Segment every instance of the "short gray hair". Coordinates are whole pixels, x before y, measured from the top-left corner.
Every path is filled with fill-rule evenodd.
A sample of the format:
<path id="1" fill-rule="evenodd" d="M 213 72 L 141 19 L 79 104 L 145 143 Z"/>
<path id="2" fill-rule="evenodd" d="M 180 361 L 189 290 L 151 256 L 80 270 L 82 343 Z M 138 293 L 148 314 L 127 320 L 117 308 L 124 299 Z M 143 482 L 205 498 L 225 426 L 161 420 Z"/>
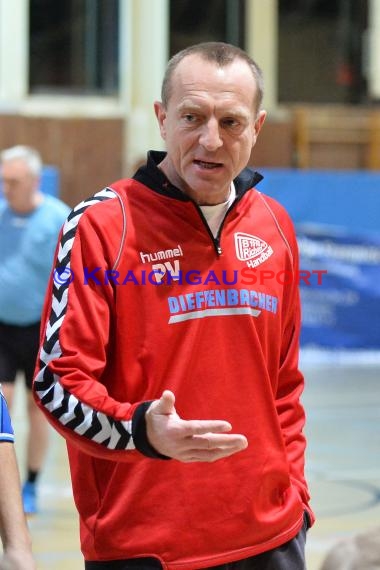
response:
<path id="1" fill-rule="evenodd" d="M 188 47 L 177 53 L 169 60 L 166 69 L 162 84 L 161 95 L 163 106 L 166 108 L 171 95 L 173 74 L 178 65 L 185 57 L 195 54 L 206 60 L 214 63 L 220 67 L 224 67 L 232 63 L 236 60 L 241 60 L 246 62 L 251 70 L 257 86 L 257 109 L 259 110 L 262 103 L 264 88 L 263 74 L 261 69 L 253 59 L 243 50 L 236 46 L 222 42 L 203 42 Z"/>
<path id="2" fill-rule="evenodd" d="M 32 174 L 38 178 L 41 174 L 43 164 L 41 156 L 39 152 L 35 149 L 31 147 L 23 145 L 17 145 L 4 150 L 0 154 L 0 164 L 14 160 L 23 160 Z"/>
<path id="3" fill-rule="evenodd" d="M 349 538 L 344 539 L 335 544 L 328 553 L 322 565 L 320 570 L 375 570 L 380 568 L 380 527 L 375 527 Z"/>

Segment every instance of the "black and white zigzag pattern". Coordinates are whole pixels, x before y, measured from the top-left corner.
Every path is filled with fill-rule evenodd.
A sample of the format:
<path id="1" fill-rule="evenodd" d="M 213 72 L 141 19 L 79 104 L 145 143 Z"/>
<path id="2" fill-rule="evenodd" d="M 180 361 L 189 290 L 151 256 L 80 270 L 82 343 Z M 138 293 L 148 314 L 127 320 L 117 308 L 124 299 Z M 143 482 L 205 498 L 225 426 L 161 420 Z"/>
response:
<path id="1" fill-rule="evenodd" d="M 78 434 L 112 450 L 135 449 L 131 433 L 131 421 L 116 421 L 111 417 L 95 410 L 79 400 L 72 394 L 62 387 L 58 376 L 52 373 L 48 368 L 49 362 L 60 357 L 62 353 L 59 341 L 59 329 L 65 317 L 67 306 L 69 281 L 59 284 L 54 282 L 51 314 L 46 329 L 45 339 L 41 349 L 39 366 L 40 370 L 35 379 L 35 390 L 44 406 L 62 425 Z M 70 267 L 71 250 L 80 218 L 87 208 L 94 204 L 117 197 L 116 193 L 109 188 L 105 188 L 94 196 L 83 201 L 74 208 L 68 217 L 63 228 L 62 238 L 59 247 L 55 269 Z"/>

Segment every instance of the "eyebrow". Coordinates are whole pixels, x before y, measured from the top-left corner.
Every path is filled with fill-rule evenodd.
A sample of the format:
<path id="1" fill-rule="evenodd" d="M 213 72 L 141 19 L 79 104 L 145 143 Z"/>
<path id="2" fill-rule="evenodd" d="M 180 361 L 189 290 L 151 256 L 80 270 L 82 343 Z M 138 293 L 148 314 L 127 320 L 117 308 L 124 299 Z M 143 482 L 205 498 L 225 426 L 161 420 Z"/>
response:
<path id="1" fill-rule="evenodd" d="M 188 101 L 183 101 L 178 107 L 178 111 L 188 110 L 197 110 L 201 111 L 202 110 L 202 106 L 196 103 Z"/>
<path id="2" fill-rule="evenodd" d="M 16 178 L 18 177 L 6 177 L 0 176 L 0 182 L 3 183 L 9 184 L 16 183 L 22 181 L 24 177 Z"/>
<path id="3" fill-rule="evenodd" d="M 225 110 L 221 113 L 223 117 L 232 117 L 241 118 L 245 119 L 248 118 L 248 113 L 240 107 L 236 107 L 229 109 Z M 200 104 L 193 102 L 188 101 L 184 101 L 177 107 L 178 112 L 189 111 L 194 111 L 203 112 L 203 108 Z"/>

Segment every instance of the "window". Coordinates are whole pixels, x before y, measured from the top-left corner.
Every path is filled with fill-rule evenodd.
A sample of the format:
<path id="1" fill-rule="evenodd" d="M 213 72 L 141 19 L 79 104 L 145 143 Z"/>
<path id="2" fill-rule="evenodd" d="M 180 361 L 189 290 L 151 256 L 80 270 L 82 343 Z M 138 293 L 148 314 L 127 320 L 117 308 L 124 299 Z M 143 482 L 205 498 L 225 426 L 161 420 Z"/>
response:
<path id="1" fill-rule="evenodd" d="M 30 0 L 30 58 L 29 85 L 31 93 L 101 94 L 111 95 L 117 92 L 118 84 L 118 17 L 119 4 L 118 0 L 65 0 L 61 1 L 41 0 Z"/>
<path id="2" fill-rule="evenodd" d="M 365 101 L 367 88 L 365 78 L 365 43 L 367 23 L 367 0 L 279 0 L 279 47 L 278 54 L 279 76 L 279 102 L 350 103 L 359 103 Z"/>
<path id="3" fill-rule="evenodd" d="M 205 41 L 225 41 L 244 49 L 244 18 L 245 0 L 170 0 L 170 55 L 193 44 Z"/>

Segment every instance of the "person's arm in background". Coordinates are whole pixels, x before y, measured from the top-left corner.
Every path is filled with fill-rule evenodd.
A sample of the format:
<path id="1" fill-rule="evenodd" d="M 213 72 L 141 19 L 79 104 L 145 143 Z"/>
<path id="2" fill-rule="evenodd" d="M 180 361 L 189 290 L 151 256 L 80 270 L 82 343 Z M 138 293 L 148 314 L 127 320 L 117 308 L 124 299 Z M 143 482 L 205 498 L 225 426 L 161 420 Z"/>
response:
<path id="1" fill-rule="evenodd" d="M 0 444 L 0 531 L 4 551 L 0 559 L 0 570 L 34 570 L 36 567 L 32 557 L 31 541 L 22 505 L 19 473 L 13 444 L 9 442 L 3 441 Z"/>
<path id="2" fill-rule="evenodd" d="M 2 395 L 0 395 L 1 400 L 0 421 L 0 535 L 3 546 L 3 552 L 0 558 L 0 570 L 35 570 L 36 566 L 34 562 L 32 554 L 31 541 L 22 505 L 19 471 L 16 458 L 13 441 L 13 431 L 5 401 Z"/>

